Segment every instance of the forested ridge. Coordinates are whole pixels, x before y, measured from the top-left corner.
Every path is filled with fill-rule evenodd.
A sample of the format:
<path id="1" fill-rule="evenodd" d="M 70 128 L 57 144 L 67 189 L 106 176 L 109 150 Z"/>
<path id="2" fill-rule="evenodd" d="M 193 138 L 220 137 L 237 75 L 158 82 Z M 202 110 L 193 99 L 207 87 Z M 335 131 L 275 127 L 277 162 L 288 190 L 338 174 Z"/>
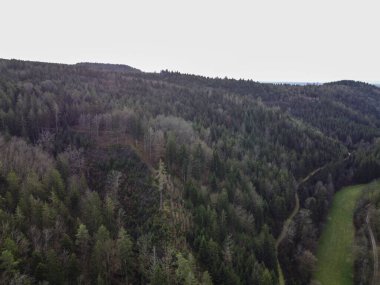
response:
<path id="1" fill-rule="evenodd" d="M 7 284 L 156 284 L 278 284 L 277 254 L 288 284 L 308 284 L 315 265 L 315 251 L 316 243 L 334 192 L 344 185 L 355 182 L 366 182 L 380 176 L 380 161 L 378 157 L 380 130 L 380 88 L 360 82 L 342 81 L 319 85 L 296 86 L 283 84 L 265 84 L 251 81 L 211 78 L 164 71 L 160 73 L 145 73 L 128 66 L 85 63 L 69 65 L 9 60 L 0 61 L 0 283 Z M 275 238 L 280 234 L 283 223 L 294 207 L 296 190 L 300 197 L 301 209 L 289 227 L 287 236 L 276 253 Z M 297 183 L 321 166 L 323 170 L 299 187 Z"/>

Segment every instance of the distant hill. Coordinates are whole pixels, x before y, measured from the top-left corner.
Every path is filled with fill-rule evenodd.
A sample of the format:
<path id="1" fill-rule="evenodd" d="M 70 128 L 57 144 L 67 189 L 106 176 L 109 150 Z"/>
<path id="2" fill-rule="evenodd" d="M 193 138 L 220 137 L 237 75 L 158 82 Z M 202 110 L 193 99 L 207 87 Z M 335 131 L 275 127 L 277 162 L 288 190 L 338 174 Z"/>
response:
<path id="1" fill-rule="evenodd" d="M 183 74 L 176 72 L 172 72 L 162 71 L 159 75 L 155 74 L 150 74 L 150 78 L 158 80 L 163 80 L 192 88 L 202 86 L 208 88 L 213 88 L 236 94 L 245 97 L 260 99 L 268 106 L 279 107 L 293 116 L 318 129 L 331 138 L 337 139 L 344 142 L 352 140 L 354 144 L 360 142 L 361 140 L 368 141 L 380 136 L 380 93 L 378 88 L 373 85 L 359 81 L 345 80 L 327 83 L 320 85 L 314 84 L 304 85 L 261 83 L 250 80 L 238 80 L 232 79 L 210 78 L 200 76 Z"/>
<path id="2" fill-rule="evenodd" d="M 129 72 L 138 73 L 142 71 L 140 70 L 127 65 L 119 64 L 98 63 L 83 62 L 79 63 L 77 63 L 76 66 L 90 68 L 88 69 L 104 71 L 119 72 Z"/>
<path id="3" fill-rule="evenodd" d="M 265 81 L 260 83 L 266 83 L 278 85 L 297 85 L 301 86 L 312 85 L 321 85 L 324 83 L 316 82 L 304 82 L 298 81 L 300 82 L 294 81 L 295 82 L 291 81 Z"/>
<path id="4" fill-rule="evenodd" d="M 339 80 L 341 81 L 337 81 L 325 83 L 325 85 L 343 85 L 351 87 L 367 87 L 374 86 L 370 84 L 365 82 L 360 81 L 348 80 Z"/>

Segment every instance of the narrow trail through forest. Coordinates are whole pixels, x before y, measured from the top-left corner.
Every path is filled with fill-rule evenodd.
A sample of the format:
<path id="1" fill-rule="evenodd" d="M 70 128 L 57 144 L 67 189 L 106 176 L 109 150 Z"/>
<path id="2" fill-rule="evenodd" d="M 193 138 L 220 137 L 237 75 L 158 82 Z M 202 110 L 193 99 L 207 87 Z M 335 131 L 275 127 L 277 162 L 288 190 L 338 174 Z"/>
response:
<path id="1" fill-rule="evenodd" d="M 379 268 L 378 251 L 376 242 L 372 228 L 370 222 L 370 209 L 372 208 L 369 208 L 368 211 L 366 218 L 366 222 L 367 224 L 371 242 L 373 255 L 373 272 L 372 283 L 370 284 L 374 285 L 379 284 Z"/>
<path id="2" fill-rule="evenodd" d="M 297 189 L 295 192 L 295 205 L 291 213 L 284 223 L 283 226 L 282 230 L 275 243 L 276 252 L 278 253 L 278 247 L 284 239 L 286 237 L 288 229 L 293 219 L 298 212 L 300 207 L 299 197 L 298 194 Z M 306 182 L 314 175 L 322 169 L 327 166 L 327 164 L 314 170 L 298 183 L 297 188 L 301 185 Z M 279 279 L 280 285 L 285 285 L 285 281 L 281 266 L 277 257 L 277 263 L 279 274 Z"/>
<path id="3" fill-rule="evenodd" d="M 290 215 L 284 223 L 282 230 L 279 236 L 276 240 L 275 247 L 276 245 L 276 251 L 279 245 L 283 240 L 286 237 L 287 231 L 292 220 L 297 213 L 298 213 L 300 205 L 299 200 L 298 194 L 296 191 L 295 196 L 295 206 Z"/>
<path id="4" fill-rule="evenodd" d="M 278 247 L 284 239 L 286 237 L 288 229 L 293 219 L 298 212 L 300 207 L 298 192 L 297 192 L 300 185 L 304 184 L 305 183 L 313 176 L 321 170 L 325 168 L 329 163 L 326 164 L 316 169 L 311 172 L 304 178 L 299 182 L 297 186 L 297 190 L 295 192 L 295 205 L 291 213 L 284 223 L 283 226 L 282 230 L 280 234 L 276 240 L 275 245 L 276 252 L 278 253 Z M 281 266 L 279 261 L 277 257 L 277 264 L 279 275 L 279 284 L 281 285 L 285 285 L 285 281 Z M 349 151 L 347 156 L 343 161 L 347 160 L 351 155 L 351 151 L 350 153 Z"/>
<path id="5" fill-rule="evenodd" d="M 284 223 L 282 230 L 280 234 L 276 240 L 276 250 L 280 244 L 286 236 L 288 228 L 292 220 L 299 210 L 300 206 L 298 194 L 297 190 L 295 193 L 295 205 L 291 213 L 287 219 Z M 321 170 L 327 166 L 327 164 L 314 170 L 298 183 L 297 188 L 301 185 L 306 182 L 314 175 Z"/>

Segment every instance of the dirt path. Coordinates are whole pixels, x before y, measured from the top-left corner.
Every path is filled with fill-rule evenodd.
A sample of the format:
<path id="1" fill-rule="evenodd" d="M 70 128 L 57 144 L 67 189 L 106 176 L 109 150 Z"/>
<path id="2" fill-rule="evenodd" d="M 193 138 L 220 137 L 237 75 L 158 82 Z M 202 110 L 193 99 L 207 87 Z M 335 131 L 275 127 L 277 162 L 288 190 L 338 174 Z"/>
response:
<path id="1" fill-rule="evenodd" d="M 374 285 L 378 284 L 377 279 L 378 279 L 377 276 L 379 276 L 379 266 L 378 253 L 376 241 L 374 236 L 373 231 L 371 227 L 370 220 L 370 208 L 369 208 L 366 219 L 366 221 L 368 228 L 369 233 L 372 247 L 373 257 L 373 270 L 372 285 Z"/>
<path id="2" fill-rule="evenodd" d="M 278 247 L 284 239 L 286 237 L 289 226 L 291 222 L 294 217 L 298 212 L 300 207 L 298 193 L 296 190 L 295 197 L 295 206 L 290 215 L 286 220 L 284 223 L 282 230 L 275 243 L 276 251 L 277 253 L 278 251 Z M 318 172 L 326 167 L 329 163 L 326 164 L 316 169 L 311 172 L 304 178 L 298 183 L 297 188 L 301 185 L 306 182 L 313 176 Z M 281 285 L 285 285 L 285 281 L 283 275 L 283 274 L 280 263 L 279 262 L 277 258 L 277 262 L 279 274 L 279 284 Z M 342 161 L 344 161 L 350 158 L 351 154 L 349 151 L 347 157 Z"/>
<path id="3" fill-rule="evenodd" d="M 295 196 L 295 205 L 291 213 L 284 223 L 280 234 L 276 240 L 275 244 L 276 252 L 278 252 L 278 247 L 284 239 L 286 237 L 290 224 L 297 213 L 298 213 L 300 206 L 299 198 L 297 190 L 296 189 Z M 297 188 L 301 185 L 306 182 L 314 175 L 322 169 L 326 167 L 327 165 L 327 164 L 323 166 L 316 169 L 311 172 L 304 178 L 298 183 Z M 285 281 L 281 266 L 278 259 L 277 258 L 277 263 L 279 275 L 279 284 L 281 285 L 285 285 Z"/>
<path id="4" fill-rule="evenodd" d="M 297 191 L 295 193 L 295 204 L 294 208 L 289 216 L 285 222 L 284 222 L 282 230 L 276 241 L 276 248 L 277 250 L 278 246 L 283 240 L 286 236 L 288 228 L 291 222 L 294 217 L 298 212 L 300 207 L 299 199 Z M 299 182 L 297 188 L 301 185 L 306 182 L 314 175 L 326 166 L 327 165 L 325 165 L 314 170 L 310 173 L 303 179 Z"/>
<path id="5" fill-rule="evenodd" d="M 298 213 L 300 206 L 298 194 L 296 191 L 295 196 L 295 206 L 292 212 L 285 222 L 284 222 L 282 230 L 276 241 L 275 245 L 277 250 L 279 245 L 283 240 L 285 238 L 290 224 L 295 215 Z"/>
<path id="6" fill-rule="evenodd" d="M 291 222 L 294 217 L 298 212 L 300 207 L 299 199 L 297 191 L 296 190 L 295 197 L 295 206 L 292 212 L 288 218 L 285 222 L 283 226 L 282 230 L 279 236 L 276 240 L 275 246 L 276 250 L 277 253 L 278 251 L 278 247 L 279 245 L 283 240 L 286 237 L 289 226 Z M 280 285 L 285 285 L 285 281 L 281 266 L 277 257 L 277 264 L 279 275 L 279 281 Z"/>

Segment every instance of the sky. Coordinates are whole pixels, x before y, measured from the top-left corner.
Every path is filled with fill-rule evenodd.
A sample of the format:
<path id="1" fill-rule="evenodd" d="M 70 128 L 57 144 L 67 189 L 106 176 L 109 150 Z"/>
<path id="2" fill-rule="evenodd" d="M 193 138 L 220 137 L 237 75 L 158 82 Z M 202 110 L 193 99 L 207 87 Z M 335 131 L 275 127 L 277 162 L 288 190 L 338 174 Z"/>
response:
<path id="1" fill-rule="evenodd" d="M 110 0 L 105 1 L 69 0 L 62 1 L 50 0 L 0 0 L 0 58 L 13 58 L 27 60 L 64 63 L 93 62 L 126 64 L 148 72 L 158 71 L 165 69 L 214 77 L 240 78 L 274 82 L 320 82 L 349 79 L 380 83 L 380 0 L 250 0 L 217 1 L 211 0 L 126 0 L 122 1 Z"/>

